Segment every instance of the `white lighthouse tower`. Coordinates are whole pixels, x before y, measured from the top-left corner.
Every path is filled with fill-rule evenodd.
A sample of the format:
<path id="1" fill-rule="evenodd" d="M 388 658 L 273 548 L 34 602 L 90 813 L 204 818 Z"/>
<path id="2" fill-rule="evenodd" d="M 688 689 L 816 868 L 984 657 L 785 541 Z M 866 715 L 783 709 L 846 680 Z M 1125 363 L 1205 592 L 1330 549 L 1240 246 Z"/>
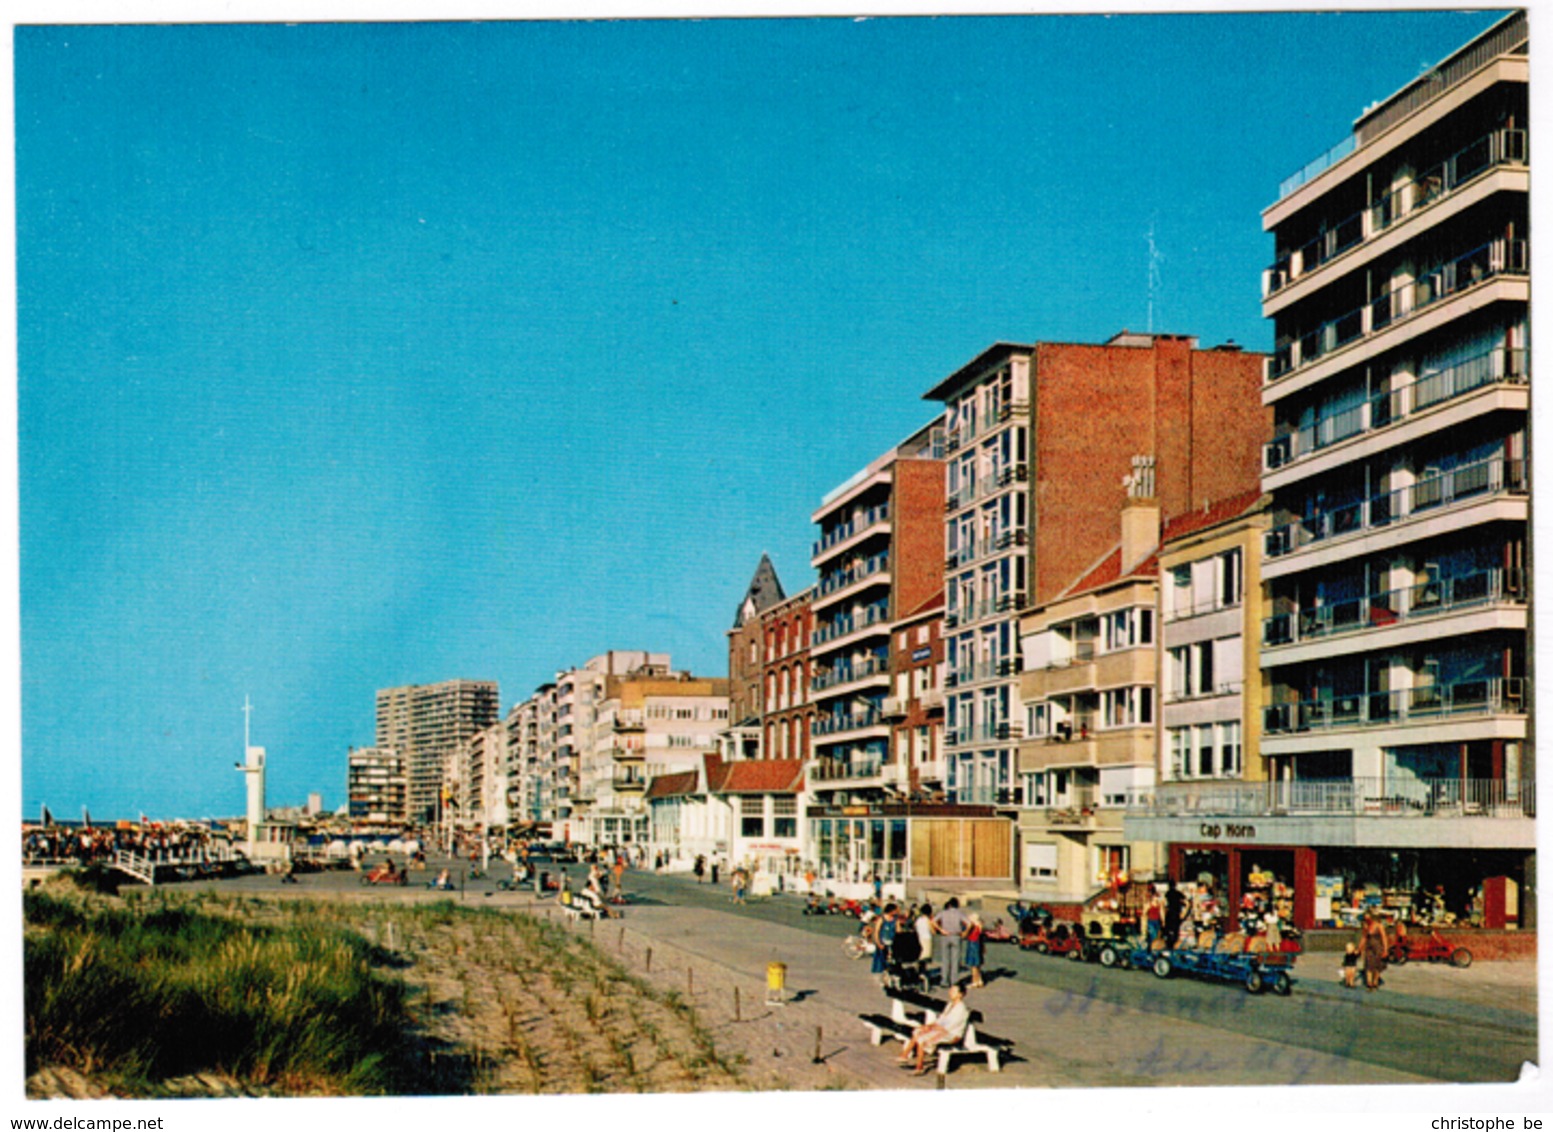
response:
<path id="1" fill-rule="evenodd" d="M 246 811 L 247 831 L 247 849 L 250 860 L 257 858 L 261 852 L 258 847 L 263 840 L 262 831 L 265 815 L 265 748 L 251 745 L 250 739 L 251 705 L 245 695 L 244 713 L 245 717 L 245 761 L 236 767 L 246 776 L 247 807 Z"/>

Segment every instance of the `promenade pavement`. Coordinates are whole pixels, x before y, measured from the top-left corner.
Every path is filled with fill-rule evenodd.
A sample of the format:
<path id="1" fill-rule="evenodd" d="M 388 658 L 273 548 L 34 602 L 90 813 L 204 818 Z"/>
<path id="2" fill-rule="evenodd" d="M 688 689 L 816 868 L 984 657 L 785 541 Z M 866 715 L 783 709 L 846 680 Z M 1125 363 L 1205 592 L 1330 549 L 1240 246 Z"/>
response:
<path id="1" fill-rule="evenodd" d="M 1479 963 L 1465 970 L 1422 964 L 1389 970 L 1384 989 L 1372 993 L 1339 985 L 1335 956 L 1301 957 L 1294 996 L 1250 995 L 1239 987 L 1099 968 L 992 944 L 988 948 L 988 987 L 970 994 L 987 1030 L 1015 1042 L 1016 1056 L 1000 1075 L 964 1062 L 948 1077 L 948 1088 L 1270 1084 L 1363 1084 L 1516 1080 L 1522 1062 L 1536 1058 L 1536 964 L 1522 961 Z M 735 907 L 725 887 L 696 884 L 692 878 L 630 871 L 625 886 L 633 898 L 622 920 L 578 927 L 642 974 L 647 946 L 654 949 L 652 978 L 686 992 L 693 977 L 695 1005 L 753 1058 L 812 1061 L 816 1040 L 838 1087 L 935 1087 L 935 1078 L 913 1079 L 893 1066 L 897 1046 L 871 1047 L 859 1016 L 888 1006 L 864 962 L 846 958 L 840 941 L 858 926 L 850 917 L 803 917 L 800 899 L 784 895 Z M 283 890 L 297 895 L 406 900 L 435 899 L 418 871 L 411 889 L 361 889 L 355 874 L 314 874 Z M 489 877 L 451 895 L 468 904 L 558 914 L 553 898 L 537 902 L 532 892 L 500 893 Z M 790 1005 L 754 1011 L 764 997 L 767 964 L 787 963 Z M 221 882 L 222 889 L 281 890 L 275 877 Z M 732 1018 L 735 985 L 744 1008 L 737 1024 Z M 506 865 L 496 865 L 495 876 L 511 875 Z"/>

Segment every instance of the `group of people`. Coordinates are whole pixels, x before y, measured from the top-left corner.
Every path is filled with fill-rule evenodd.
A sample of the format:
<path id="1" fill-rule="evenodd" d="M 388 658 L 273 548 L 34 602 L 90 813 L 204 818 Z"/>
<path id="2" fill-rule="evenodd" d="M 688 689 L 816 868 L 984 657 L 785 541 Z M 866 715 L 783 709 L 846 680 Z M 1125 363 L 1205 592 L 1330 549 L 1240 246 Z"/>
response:
<path id="1" fill-rule="evenodd" d="M 1344 986 L 1355 987 L 1356 974 L 1362 969 L 1365 989 L 1372 991 L 1379 989 L 1382 982 L 1381 976 L 1385 969 L 1390 948 L 1390 941 L 1384 921 L 1373 914 L 1365 913 L 1360 926 L 1358 940 L 1347 944 L 1341 970 Z"/>
<path id="2" fill-rule="evenodd" d="M 110 861 L 118 850 L 134 851 L 164 862 L 202 863 L 216 859 L 227 847 L 226 841 L 217 844 L 207 829 L 165 829 L 143 828 L 123 829 L 89 826 L 74 828 L 49 826 L 28 831 L 23 836 L 23 860 L 28 863 L 48 863 L 64 861 L 86 865 L 98 861 Z"/>
<path id="3" fill-rule="evenodd" d="M 958 898 L 951 897 L 936 915 L 930 903 L 903 907 L 893 902 L 880 909 L 875 902 L 864 910 L 862 936 L 873 948 L 872 974 L 886 982 L 892 961 L 898 971 L 912 971 L 924 985 L 932 985 L 929 965 L 937 952 L 939 976 L 944 987 L 958 987 L 964 974 L 968 974 L 971 988 L 984 986 L 983 964 L 985 932 L 979 913 L 962 911 Z"/>

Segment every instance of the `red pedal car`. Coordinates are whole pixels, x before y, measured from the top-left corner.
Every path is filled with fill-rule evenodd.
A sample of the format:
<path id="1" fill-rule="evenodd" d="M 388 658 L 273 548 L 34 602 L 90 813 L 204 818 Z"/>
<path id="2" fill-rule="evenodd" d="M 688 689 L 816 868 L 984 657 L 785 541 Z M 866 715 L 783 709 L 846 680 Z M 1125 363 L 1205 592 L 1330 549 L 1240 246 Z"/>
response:
<path id="1" fill-rule="evenodd" d="M 1388 962 L 1402 966 L 1410 961 L 1449 962 L 1453 967 L 1464 968 L 1470 966 L 1473 960 L 1472 952 L 1466 947 L 1453 945 L 1435 929 L 1428 937 L 1416 937 L 1400 934 L 1392 944 L 1387 955 Z"/>

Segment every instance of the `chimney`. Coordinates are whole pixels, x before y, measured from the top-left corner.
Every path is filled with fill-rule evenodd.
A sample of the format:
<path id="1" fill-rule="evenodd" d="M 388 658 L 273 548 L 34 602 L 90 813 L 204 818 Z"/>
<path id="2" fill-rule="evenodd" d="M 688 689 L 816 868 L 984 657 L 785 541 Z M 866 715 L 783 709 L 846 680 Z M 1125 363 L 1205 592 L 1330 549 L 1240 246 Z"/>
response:
<path id="1" fill-rule="evenodd" d="M 1132 462 L 1133 472 L 1122 481 L 1128 495 L 1121 514 L 1121 571 L 1124 576 L 1157 549 L 1159 544 L 1161 511 L 1155 492 L 1155 462 L 1152 456 L 1134 456 Z"/>

